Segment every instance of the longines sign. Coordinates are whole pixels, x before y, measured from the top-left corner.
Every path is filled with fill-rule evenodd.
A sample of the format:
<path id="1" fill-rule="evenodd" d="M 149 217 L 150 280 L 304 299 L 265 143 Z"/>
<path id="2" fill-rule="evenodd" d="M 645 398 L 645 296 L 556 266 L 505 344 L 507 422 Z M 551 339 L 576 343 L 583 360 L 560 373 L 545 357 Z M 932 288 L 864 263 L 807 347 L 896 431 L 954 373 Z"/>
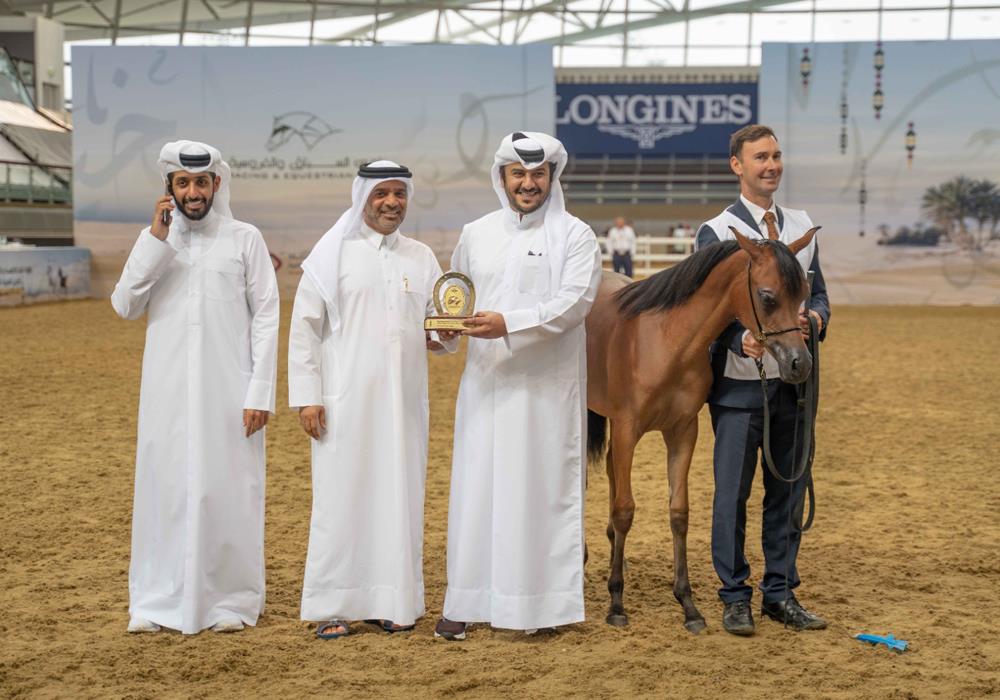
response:
<path id="1" fill-rule="evenodd" d="M 557 133 L 570 153 L 576 155 L 625 155 L 639 153 L 645 155 L 724 155 L 728 153 L 728 137 L 734 131 L 757 120 L 757 85 L 753 83 L 677 84 L 557 84 Z"/>

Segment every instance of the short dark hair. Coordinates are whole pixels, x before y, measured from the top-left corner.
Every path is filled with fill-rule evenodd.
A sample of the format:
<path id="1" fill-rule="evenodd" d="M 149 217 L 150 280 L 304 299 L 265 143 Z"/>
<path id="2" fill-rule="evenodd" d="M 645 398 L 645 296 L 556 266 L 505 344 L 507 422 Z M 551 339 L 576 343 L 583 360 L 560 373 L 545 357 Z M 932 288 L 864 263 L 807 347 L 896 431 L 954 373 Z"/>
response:
<path id="1" fill-rule="evenodd" d="M 730 138 L 730 156 L 739 158 L 744 143 L 758 140 L 765 137 L 769 136 L 777 140 L 775 133 L 770 127 L 760 124 L 752 124 L 744 127 L 733 133 Z"/>

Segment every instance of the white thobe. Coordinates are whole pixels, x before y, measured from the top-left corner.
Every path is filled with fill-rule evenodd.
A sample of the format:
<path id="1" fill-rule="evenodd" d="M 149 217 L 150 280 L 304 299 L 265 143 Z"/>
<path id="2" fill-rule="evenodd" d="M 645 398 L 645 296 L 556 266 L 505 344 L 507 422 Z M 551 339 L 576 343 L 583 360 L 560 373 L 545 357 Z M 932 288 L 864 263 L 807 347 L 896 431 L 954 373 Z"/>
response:
<path id="1" fill-rule="evenodd" d="M 332 332 L 325 303 L 308 274 L 300 280 L 292 315 L 289 346 L 289 402 L 291 406 L 324 405 L 327 431 L 312 443 L 312 517 L 301 605 L 302 620 L 388 619 L 399 625 L 410 625 L 425 612 L 422 563 L 424 490 L 428 433 L 428 386 L 424 318 L 431 311 L 433 288 L 442 270 L 429 247 L 397 233 L 383 236 L 362 225 L 362 231 L 345 238 L 340 253 L 338 295 L 340 327 Z"/>
<path id="2" fill-rule="evenodd" d="M 571 216 L 560 287 L 553 289 L 541 211 L 517 221 L 510 210 L 498 210 L 465 227 L 452 259 L 452 268 L 469 276 L 476 287 L 476 309 L 502 312 L 509 334 L 495 341 L 470 338 L 457 404 L 448 529 L 448 583 L 443 616 L 461 622 L 487 622 L 504 629 L 528 629 L 576 623 L 584 619 L 583 580 L 583 503 L 585 480 L 585 442 L 586 365 L 584 320 L 596 295 L 601 273 L 600 249 L 590 227 Z"/>
<path id="3" fill-rule="evenodd" d="M 176 214 L 165 242 L 158 239 L 146 228 L 140 233 L 111 299 L 116 312 L 126 320 L 148 315 L 140 395 L 129 588 L 130 615 L 187 633 L 195 633 L 223 620 L 237 618 L 253 626 L 264 606 L 265 592 L 263 544 L 265 466 L 264 429 L 247 438 L 242 423 L 243 409 L 274 410 L 279 304 L 274 269 L 263 238 L 254 226 L 211 212 L 201 222 L 189 222 Z"/>

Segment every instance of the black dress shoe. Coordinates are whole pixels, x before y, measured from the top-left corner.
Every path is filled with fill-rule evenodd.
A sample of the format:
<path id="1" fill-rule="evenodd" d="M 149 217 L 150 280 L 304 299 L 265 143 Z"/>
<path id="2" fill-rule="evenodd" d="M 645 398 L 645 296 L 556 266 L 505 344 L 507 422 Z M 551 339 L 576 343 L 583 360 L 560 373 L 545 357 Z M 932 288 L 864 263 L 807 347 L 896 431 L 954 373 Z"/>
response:
<path id="1" fill-rule="evenodd" d="M 723 618 L 723 626 L 726 631 L 733 634 L 741 636 L 750 636 L 754 634 L 755 630 L 755 626 L 752 615 L 750 602 L 741 600 L 725 604 Z"/>
<path id="2" fill-rule="evenodd" d="M 761 610 L 762 614 L 767 616 L 776 621 L 784 623 L 796 631 L 825 629 L 828 623 L 822 618 L 808 611 L 793 597 L 789 597 L 787 601 L 782 600 L 771 602 L 763 602 Z"/>

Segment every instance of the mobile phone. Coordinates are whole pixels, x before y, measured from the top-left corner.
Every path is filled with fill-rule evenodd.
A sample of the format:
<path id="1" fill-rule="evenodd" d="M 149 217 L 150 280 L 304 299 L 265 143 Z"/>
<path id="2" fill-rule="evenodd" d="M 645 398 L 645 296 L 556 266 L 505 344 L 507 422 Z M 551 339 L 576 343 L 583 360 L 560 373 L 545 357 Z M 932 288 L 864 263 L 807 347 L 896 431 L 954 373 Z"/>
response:
<path id="1" fill-rule="evenodd" d="M 169 210 L 164 210 L 161 214 L 161 221 L 165 226 L 169 226 L 170 222 L 170 214 Z M 165 193 L 173 197 L 172 187 L 169 182 L 166 185 Z"/>

